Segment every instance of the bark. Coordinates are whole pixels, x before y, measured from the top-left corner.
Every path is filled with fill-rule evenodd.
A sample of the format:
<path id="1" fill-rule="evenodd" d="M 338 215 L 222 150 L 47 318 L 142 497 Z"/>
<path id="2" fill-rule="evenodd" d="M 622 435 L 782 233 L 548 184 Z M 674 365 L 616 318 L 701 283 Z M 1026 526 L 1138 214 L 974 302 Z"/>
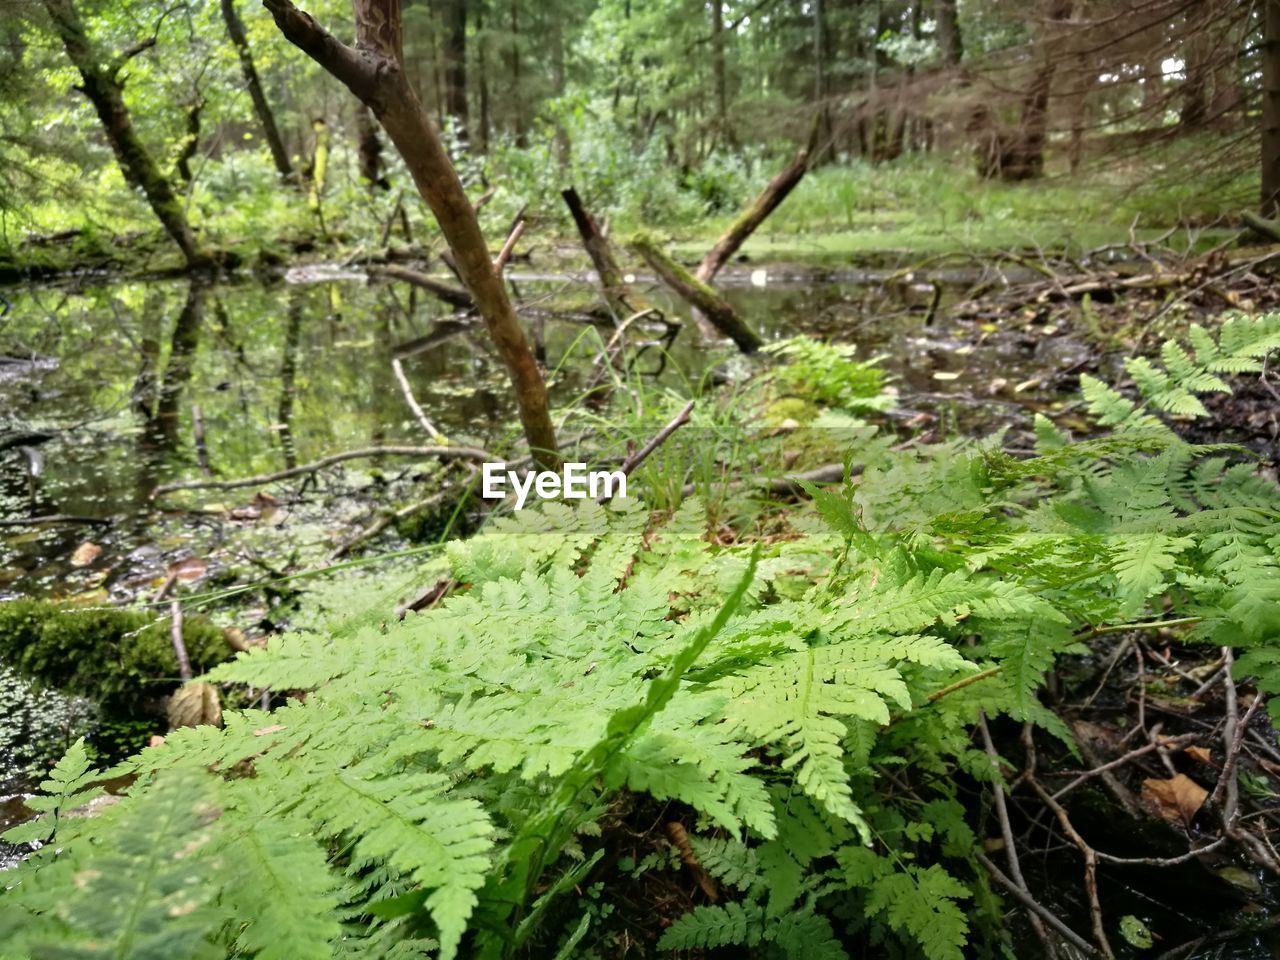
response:
<path id="1" fill-rule="evenodd" d="M 934 11 L 936 38 L 943 63 L 949 66 L 959 65 L 963 57 L 963 42 L 958 17 L 957 0 L 935 0 Z"/>
<path id="2" fill-rule="evenodd" d="M 1045 5 L 1046 21 L 1043 28 L 1046 34 L 1041 43 L 1042 50 L 1041 63 L 1023 99 L 1021 123 L 1016 140 L 1009 151 L 1001 159 L 1001 176 L 1007 180 L 1022 180 L 1038 178 L 1043 174 L 1045 144 L 1047 139 L 1049 102 L 1058 59 L 1057 24 L 1072 17 L 1073 0 L 1049 0 Z"/>
<path id="3" fill-rule="evenodd" d="M 361 178 L 372 188 L 390 190 L 390 183 L 382 172 L 382 146 L 378 136 L 377 125 L 367 107 L 362 103 L 358 103 L 355 110 L 355 122 L 357 138 L 358 168 Z"/>
<path id="4" fill-rule="evenodd" d="M 445 113 L 455 121 L 460 136 L 466 139 L 469 122 L 467 87 L 467 0 L 445 0 L 443 12 L 444 18 L 444 50 L 445 92 L 444 103 Z"/>
<path id="5" fill-rule="evenodd" d="M 620 322 L 639 308 L 628 301 L 625 280 L 608 243 L 589 211 L 584 206 L 576 190 L 571 187 L 561 192 L 562 196 L 571 213 L 585 248 L 599 277 L 604 296 L 616 320 Z"/>
<path id="6" fill-rule="evenodd" d="M 514 121 L 515 143 L 518 148 L 527 148 L 528 142 L 524 111 L 524 94 L 522 78 L 521 43 L 518 0 L 512 0 L 510 21 L 511 37 L 509 52 L 511 75 L 511 89 L 514 106 Z"/>
<path id="7" fill-rule="evenodd" d="M 80 90 L 94 107 L 127 183 L 141 192 L 166 231 L 180 249 L 188 266 L 194 268 L 206 267 L 212 264 L 211 256 L 202 249 L 188 223 L 185 212 L 170 182 L 161 172 L 154 159 L 137 134 L 123 96 L 124 83 L 118 75 L 129 57 L 150 46 L 149 41 L 137 45 L 121 57 L 106 64 L 94 49 L 72 0 L 43 0 L 44 6 L 71 62 L 81 76 Z"/>
<path id="8" fill-rule="evenodd" d="M 243 25 L 236 8 L 236 0 L 221 0 L 221 11 L 228 35 L 238 55 L 242 75 L 276 170 L 287 182 L 298 184 L 298 179 L 287 150 L 275 121 L 274 114 L 267 100 L 252 54 Z"/>
<path id="9" fill-rule="evenodd" d="M 786 198 L 804 176 L 809 166 L 809 149 L 803 149 L 790 164 L 775 176 L 744 212 L 740 215 L 702 259 L 695 277 L 705 283 L 711 281 L 728 261 L 759 226 Z"/>
<path id="10" fill-rule="evenodd" d="M 189 184 L 192 178 L 191 162 L 198 150 L 201 126 L 201 116 L 206 103 L 203 97 L 196 93 L 195 99 L 187 108 L 185 119 L 185 134 L 175 161 L 175 170 L 182 181 Z"/>
<path id="11" fill-rule="evenodd" d="M 1280 0 L 1266 0 L 1264 15 L 1263 74 L 1261 174 L 1262 185 L 1260 212 L 1265 219 L 1280 219 Z"/>
<path id="12" fill-rule="evenodd" d="M 740 319 L 732 306 L 707 284 L 698 279 L 658 247 L 655 241 L 645 236 L 638 236 L 632 242 L 632 246 L 670 289 L 695 308 L 723 334 L 729 338 L 745 353 L 755 353 L 763 344 L 762 339 Z"/>
<path id="13" fill-rule="evenodd" d="M 433 212 L 458 265 L 459 270 L 511 379 L 522 425 L 532 453 L 539 464 L 553 469 L 559 461 L 545 384 L 500 277 L 495 272 L 472 205 L 432 123 L 405 76 L 402 65 L 400 0 L 356 0 L 356 46 L 342 44 L 288 0 L 263 0 L 284 35 L 337 78 L 372 109 L 405 162 L 422 197 Z"/>
<path id="14" fill-rule="evenodd" d="M 716 126 L 716 133 L 727 145 L 734 144 L 734 134 L 730 119 L 728 105 L 728 87 L 725 46 L 725 36 L 722 0 L 711 0 L 712 30 L 712 68 L 715 92 Z"/>

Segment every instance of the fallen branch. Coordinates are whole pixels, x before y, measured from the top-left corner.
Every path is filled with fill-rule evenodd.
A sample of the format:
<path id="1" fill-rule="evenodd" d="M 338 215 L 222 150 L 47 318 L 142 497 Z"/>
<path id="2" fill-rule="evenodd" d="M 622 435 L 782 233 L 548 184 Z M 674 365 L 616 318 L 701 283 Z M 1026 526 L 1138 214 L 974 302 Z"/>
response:
<path id="1" fill-rule="evenodd" d="M 404 266 L 392 264 L 366 267 L 366 272 L 370 275 L 407 282 L 434 295 L 455 307 L 466 308 L 474 308 L 474 301 L 468 291 L 434 279 L 420 272 Z"/>
<path id="2" fill-rule="evenodd" d="M 1088 957 L 1100 957 L 1099 951 L 1073 931 L 1060 919 L 1045 907 L 1037 902 L 1025 888 L 1020 887 L 1009 878 L 983 853 L 978 852 L 974 855 L 978 861 L 998 883 L 1002 886 L 1017 900 Z"/>
<path id="3" fill-rule="evenodd" d="M 562 190 L 561 195 L 570 211 L 586 251 L 598 276 L 606 302 L 616 321 L 623 317 L 648 309 L 648 304 L 632 303 L 623 274 L 613 254 L 607 239 L 573 187 Z"/>
<path id="4" fill-rule="evenodd" d="M 777 174 L 716 242 L 703 258 L 696 273 L 696 279 L 705 283 L 710 282 L 765 219 L 783 202 L 804 176 L 809 167 L 809 148 L 800 151 L 790 164 Z"/>
<path id="5" fill-rule="evenodd" d="M 690 400 L 675 417 L 657 432 L 642 448 L 625 458 L 619 469 L 624 476 L 628 475 L 646 459 L 680 427 L 689 421 L 691 412 L 695 404 L 695 400 Z M 608 492 L 603 494 L 598 498 L 598 502 L 603 503 L 608 502 L 613 496 L 611 485 Z"/>
<path id="6" fill-rule="evenodd" d="M 828 464 L 811 470 L 777 478 L 763 477 L 750 477 L 726 485 L 726 491 L 735 490 L 750 486 L 760 488 L 771 495 L 782 496 L 806 497 L 807 493 L 798 481 L 804 481 L 812 484 L 835 483 L 844 480 L 846 475 L 846 468 L 844 464 Z M 698 484 L 689 482 L 682 489 L 682 496 L 689 496 L 695 494 Z M 861 471 L 861 466 L 853 466 L 849 475 L 858 475 Z"/>
<path id="7" fill-rule="evenodd" d="M 395 511 L 386 512 L 362 530 L 340 544 L 328 555 L 331 561 L 340 559 L 350 553 L 354 548 L 376 536 L 399 520 L 404 519 L 441 502 L 449 491 L 441 491 L 428 497 Z"/>
<path id="8" fill-rule="evenodd" d="M 710 286 L 693 275 L 663 251 L 651 237 L 640 235 L 633 239 L 632 246 L 670 289 L 703 314 L 718 331 L 733 341 L 743 353 L 755 353 L 763 344 L 763 340 L 740 319 L 733 307 Z"/>
<path id="9" fill-rule="evenodd" d="M 273 473 L 226 481 L 202 480 L 156 486 L 152 498 L 176 491 L 202 489 L 232 489 L 263 485 L 313 473 L 325 468 L 348 460 L 386 456 L 435 457 L 446 459 L 493 461 L 497 459 L 494 455 L 480 448 L 461 446 L 381 446 L 348 451 L 332 455 L 313 462 Z"/>
<path id="10" fill-rule="evenodd" d="M 111 521 L 107 519 L 76 515 L 51 514 L 53 515 L 26 518 L 6 519 L 0 519 L 0 527 L 10 527 L 35 526 L 49 524 L 82 524 L 100 526 L 110 525 Z"/>
<path id="11" fill-rule="evenodd" d="M 412 389 L 404 373 L 402 362 L 399 357 L 393 356 L 391 363 L 393 371 L 407 404 L 422 427 L 432 439 L 438 441 L 443 436 L 426 416 L 413 393 Z"/>

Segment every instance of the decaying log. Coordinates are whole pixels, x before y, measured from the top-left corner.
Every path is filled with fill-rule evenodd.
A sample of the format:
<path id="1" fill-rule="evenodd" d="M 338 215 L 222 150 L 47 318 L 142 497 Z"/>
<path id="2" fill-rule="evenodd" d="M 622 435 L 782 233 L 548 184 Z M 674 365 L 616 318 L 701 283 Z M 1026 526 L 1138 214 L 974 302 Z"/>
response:
<path id="1" fill-rule="evenodd" d="M 617 320 L 649 308 L 649 304 L 637 304 L 635 295 L 628 292 L 624 276 L 613 255 L 607 239 L 592 216 L 583 203 L 575 188 L 571 187 L 562 191 L 562 196 L 573 218 L 587 253 L 599 278 L 607 304 Z"/>
<path id="2" fill-rule="evenodd" d="M 732 306 L 707 284 L 697 278 L 663 251 L 651 237 L 640 235 L 632 239 L 632 247 L 668 287 L 700 312 L 724 335 L 728 337 L 745 353 L 755 353 L 763 344 L 762 339 L 741 320 Z"/>
<path id="3" fill-rule="evenodd" d="M 696 278 L 705 283 L 710 282 L 742 245 L 769 215 L 782 203 L 803 177 L 809 166 L 810 149 L 806 147 L 800 151 L 791 163 L 776 175 L 717 241 L 704 257 L 696 271 Z"/>

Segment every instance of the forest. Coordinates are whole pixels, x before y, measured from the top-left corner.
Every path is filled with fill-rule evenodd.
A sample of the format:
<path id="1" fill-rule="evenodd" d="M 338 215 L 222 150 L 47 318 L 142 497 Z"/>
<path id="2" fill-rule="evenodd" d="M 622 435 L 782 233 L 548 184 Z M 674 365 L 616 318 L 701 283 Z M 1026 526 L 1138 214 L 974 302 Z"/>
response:
<path id="1" fill-rule="evenodd" d="M 523 960 L 1023 960 L 1264 960 L 1280 950 L 1280 0 L 0 0 L 0 958 Z"/>

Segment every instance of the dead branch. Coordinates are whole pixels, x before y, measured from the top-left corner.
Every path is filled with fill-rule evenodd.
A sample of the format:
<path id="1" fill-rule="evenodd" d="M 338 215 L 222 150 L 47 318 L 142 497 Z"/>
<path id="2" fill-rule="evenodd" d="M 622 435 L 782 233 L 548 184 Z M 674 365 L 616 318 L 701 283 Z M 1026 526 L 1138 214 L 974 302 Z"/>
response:
<path id="1" fill-rule="evenodd" d="M 725 336 L 732 340 L 744 354 L 755 353 L 763 344 L 763 340 L 740 319 L 733 307 L 711 287 L 694 276 L 661 249 L 652 238 L 642 235 L 633 239 L 632 245 L 667 286 L 702 314 Z"/>
<path id="2" fill-rule="evenodd" d="M 644 446 L 624 459 L 619 469 L 624 476 L 628 475 L 646 459 L 680 427 L 689 421 L 691 412 L 695 404 L 695 400 L 690 400 L 675 417 L 660 429 Z M 613 496 L 612 487 L 608 492 L 603 494 L 598 498 L 598 502 L 603 503 L 608 502 Z"/>
<path id="3" fill-rule="evenodd" d="M 695 273 L 696 279 L 708 284 L 758 227 L 787 197 L 799 183 L 809 168 L 810 150 L 806 147 L 781 171 L 773 178 L 747 208 L 722 235 L 704 257 Z"/>
<path id="4" fill-rule="evenodd" d="M 649 309 L 648 305 L 640 302 L 628 291 L 624 276 L 613 254 L 607 239 L 592 215 L 586 208 L 575 188 L 570 187 L 562 191 L 561 195 L 570 211 L 585 249 L 599 279 L 606 302 L 617 323 L 624 316 Z"/>
<path id="5" fill-rule="evenodd" d="M 183 631 L 183 616 L 180 601 L 175 598 L 171 604 L 171 640 L 177 661 L 179 674 L 184 683 L 192 679 L 193 673 L 184 640 Z"/>
<path id="6" fill-rule="evenodd" d="M 264 485 L 313 473 L 325 468 L 348 460 L 386 456 L 435 457 L 446 460 L 466 460 L 493 461 L 497 459 L 493 454 L 479 448 L 462 446 L 380 446 L 347 451 L 329 456 L 313 462 L 273 473 L 226 481 L 202 480 L 156 486 L 152 498 L 177 491 L 201 489 L 232 489 Z"/>
<path id="7" fill-rule="evenodd" d="M 366 274 L 407 282 L 430 293 L 456 307 L 469 309 L 474 307 L 474 302 L 470 294 L 465 290 L 437 280 L 411 268 L 400 265 L 391 264 L 366 267 Z"/>
<path id="8" fill-rule="evenodd" d="M 516 221 L 493 264 L 495 272 L 501 275 L 514 250 L 515 246 L 525 231 L 525 222 L 523 214 Z"/>
<path id="9" fill-rule="evenodd" d="M 393 356 L 391 363 L 394 374 L 407 404 L 420 424 L 433 441 L 439 441 L 443 436 L 426 416 L 424 411 L 418 403 L 404 372 L 402 363 L 399 357 Z"/>

